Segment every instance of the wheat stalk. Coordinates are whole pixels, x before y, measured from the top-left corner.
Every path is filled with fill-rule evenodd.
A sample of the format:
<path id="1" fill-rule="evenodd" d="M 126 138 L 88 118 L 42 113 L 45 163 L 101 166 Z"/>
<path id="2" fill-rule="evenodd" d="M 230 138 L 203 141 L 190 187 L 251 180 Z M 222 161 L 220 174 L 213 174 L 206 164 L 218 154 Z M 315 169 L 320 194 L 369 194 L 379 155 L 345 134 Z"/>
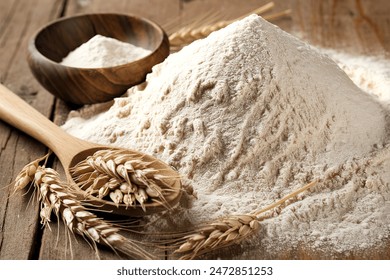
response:
<path id="1" fill-rule="evenodd" d="M 240 20 L 245 17 L 252 14 L 256 14 L 260 15 L 274 7 L 274 3 L 271 2 L 245 15 L 240 17 L 233 20 L 221 21 L 211 24 L 205 25 L 198 27 L 192 25 L 186 26 L 171 34 L 169 38 L 170 45 L 173 50 L 177 50 L 190 43 L 196 40 L 204 38 L 211 34 L 213 32 L 223 28 L 236 21 Z M 286 10 L 281 12 L 269 15 L 262 16 L 265 20 L 275 20 L 279 18 L 283 17 L 291 13 L 291 10 Z"/>
<path id="2" fill-rule="evenodd" d="M 176 235 L 172 243 L 167 242 L 173 250 L 173 255 L 181 255 L 180 259 L 193 259 L 208 252 L 238 243 L 249 236 L 253 235 L 260 227 L 260 221 L 264 220 L 263 213 L 272 209 L 280 205 L 316 184 L 316 182 L 312 182 L 291 193 L 274 203 L 262 209 L 251 214 L 239 215 L 235 215 L 221 219 L 217 221 L 199 226 L 189 233 L 185 233 L 183 237 Z"/>
<path id="3" fill-rule="evenodd" d="M 124 204 L 128 207 L 134 207 L 139 204 L 145 212 L 147 204 L 153 202 L 157 202 L 169 208 L 170 204 L 164 199 L 171 191 L 171 177 L 161 174 L 161 170 L 154 169 L 152 162 L 149 162 L 140 156 L 130 151 L 116 150 L 115 149 L 109 150 L 105 149 L 96 152 L 70 169 L 71 174 L 78 186 L 82 189 L 89 195 L 97 196 L 99 198 L 112 201 L 117 205 Z"/>
<path id="4" fill-rule="evenodd" d="M 48 226 L 51 221 L 51 217 L 53 212 L 57 217 L 61 217 L 64 223 L 71 233 L 80 235 L 86 239 L 92 245 L 96 252 L 98 252 L 96 243 L 110 247 L 115 251 L 137 259 L 153 259 L 153 256 L 140 247 L 133 241 L 118 233 L 121 229 L 114 225 L 103 220 L 87 210 L 77 198 L 69 191 L 70 187 L 59 179 L 59 175 L 56 171 L 50 168 L 46 168 L 39 165 L 41 158 L 25 166 L 15 179 L 15 191 L 21 190 L 30 184 L 32 184 L 37 192 L 41 207 L 40 215 L 42 224 Z"/>

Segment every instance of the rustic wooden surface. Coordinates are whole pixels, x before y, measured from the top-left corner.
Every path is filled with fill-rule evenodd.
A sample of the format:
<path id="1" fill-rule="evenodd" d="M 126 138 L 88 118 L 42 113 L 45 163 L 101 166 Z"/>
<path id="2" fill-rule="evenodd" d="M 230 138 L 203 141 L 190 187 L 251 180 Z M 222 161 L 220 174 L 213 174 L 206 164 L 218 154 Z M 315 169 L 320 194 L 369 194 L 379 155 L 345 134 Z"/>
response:
<path id="1" fill-rule="evenodd" d="M 29 38 L 36 30 L 48 22 L 57 18 L 81 13 L 102 12 L 111 12 L 128 13 L 147 17 L 155 21 L 170 31 L 210 11 L 218 11 L 222 19 L 234 19 L 268 2 L 263 0 L 145 0 L 113 1 L 99 0 L 1 0 L 0 5 L 0 81 L 42 113 L 57 123 L 62 124 L 71 108 L 61 101 L 56 100 L 35 81 L 27 65 L 26 59 L 26 48 Z M 67 240 L 63 224 L 51 226 L 51 230 L 41 227 L 39 219 L 39 210 L 36 201 L 30 201 L 31 192 L 23 196 L 19 193 L 14 194 L 8 186 L 16 175 L 25 164 L 45 154 L 47 150 L 44 146 L 2 122 L 0 124 L 0 259 L 97 259 L 95 252 L 80 238 L 72 239 L 72 246 Z M 390 1 L 384 0 L 377 1 L 349 0 L 340 1 L 334 0 L 313 1 L 307 0 L 275 0 L 274 12 L 292 8 L 291 17 L 280 19 L 274 22 L 283 29 L 294 34 L 316 45 L 343 50 L 354 53 L 390 56 Z M 252 251 L 247 247 L 233 246 L 208 257 L 233 258 L 248 249 L 247 258 L 279 258 L 283 259 L 298 258 L 331 258 L 331 254 L 323 256 L 307 253 L 304 247 L 288 250 L 283 254 L 261 253 Z M 374 249 L 370 254 L 364 252 L 348 256 L 332 255 L 336 258 L 390 258 L 388 246 Z M 118 259 L 116 255 L 108 250 L 101 250 L 100 259 Z M 57 168 L 59 164 L 54 161 L 53 165 Z"/>

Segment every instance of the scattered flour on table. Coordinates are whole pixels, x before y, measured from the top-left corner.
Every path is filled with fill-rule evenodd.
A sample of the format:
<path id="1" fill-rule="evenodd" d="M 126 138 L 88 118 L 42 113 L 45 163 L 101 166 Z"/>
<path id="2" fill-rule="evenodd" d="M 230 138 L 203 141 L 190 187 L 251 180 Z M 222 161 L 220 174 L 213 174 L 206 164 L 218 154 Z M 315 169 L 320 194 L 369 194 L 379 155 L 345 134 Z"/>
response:
<path id="1" fill-rule="evenodd" d="M 62 61 L 61 64 L 72 67 L 89 68 L 111 67 L 128 63 L 137 60 L 150 54 L 149 50 L 136 46 L 132 44 L 120 41 L 116 39 L 103 36 L 98 34 L 93 37 L 88 41 L 69 53 Z"/>
<path id="2" fill-rule="evenodd" d="M 328 54 L 346 73 L 352 80 L 357 85 L 363 90 L 377 98 L 382 103 L 386 105 L 390 105 L 390 61 L 382 57 L 358 56 L 340 52 L 337 52 L 333 50 L 324 50 L 324 52 Z"/>
<path id="3" fill-rule="evenodd" d="M 169 57 L 162 63 L 154 67 L 145 84 L 130 89 L 126 97 L 116 99 L 111 109 L 87 117 L 81 112 L 74 112 L 63 128 L 71 134 L 95 142 L 135 149 L 151 154 L 169 163 L 185 176 L 184 183 L 194 188 L 198 198 L 178 208 L 171 219 L 161 216 L 159 225 L 174 228 L 189 222 L 198 223 L 232 214 L 241 214 L 260 209 L 312 180 L 321 181 L 309 192 L 284 208 L 280 214 L 262 222 L 262 232 L 250 242 L 250 251 L 273 252 L 303 243 L 315 249 L 327 248 L 337 252 L 367 248 L 373 246 L 389 236 L 390 202 L 390 153 L 387 117 L 389 111 L 371 96 L 359 89 L 329 57 L 257 16 L 253 15 L 234 23 L 202 40 L 198 40 Z M 100 106 L 84 109 L 90 114 Z"/>

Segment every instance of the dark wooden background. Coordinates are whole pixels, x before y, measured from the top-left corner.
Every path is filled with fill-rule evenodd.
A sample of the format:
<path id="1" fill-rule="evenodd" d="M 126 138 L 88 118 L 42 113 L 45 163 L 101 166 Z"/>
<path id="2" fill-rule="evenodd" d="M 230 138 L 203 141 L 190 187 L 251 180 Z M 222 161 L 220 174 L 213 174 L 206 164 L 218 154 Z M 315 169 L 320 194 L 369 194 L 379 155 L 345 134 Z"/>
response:
<path id="1" fill-rule="evenodd" d="M 61 17 L 80 13 L 109 12 L 129 13 L 146 17 L 155 21 L 172 33 L 172 26 L 179 27 L 210 11 L 218 11 L 223 19 L 234 19 L 255 9 L 270 1 L 257 0 L 109 0 L 1 0 L 0 5 L 0 82 L 9 88 L 46 116 L 61 125 L 71 108 L 43 89 L 32 76 L 26 61 L 26 47 L 31 35 L 48 22 Z M 347 51 L 352 53 L 390 56 L 390 1 L 386 0 L 369 1 L 365 0 L 289 0 L 283 1 L 274 0 L 275 6 L 272 12 L 276 12 L 291 9 L 291 16 L 276 20 L 275 24 L 307 41 L 316 45 Z M 66 242 L 64 227 L 55 224 L 49 229 L 43 229 L 39 222 L 39 211 L 37 203 L 29 203 L 29 196 L 13 195 L 8 186 L 24 165 L 46 153 L 47 149 L 39 143 L 0 121 L 0 259 L 70 259 L 69 246 Z M 303 251 L 287 251 L 282 255 L 278 254 L 251 252 L 247 258 L 330 258 L 326 255 L 307 254 Z M 96 259 L 96 254 L 79 238 L 72 246 L 74 259 Z M 370 254 L 352 255 L 347 256 L 335 255 L 336 258 L 390 258 L 390 250 L 385 246 Z M 118 259 L 116 255 L 109 251 L 102 250 L 101 259 Z M 236 246 L 223 252 L 225 259 L 234 258 Z"/>

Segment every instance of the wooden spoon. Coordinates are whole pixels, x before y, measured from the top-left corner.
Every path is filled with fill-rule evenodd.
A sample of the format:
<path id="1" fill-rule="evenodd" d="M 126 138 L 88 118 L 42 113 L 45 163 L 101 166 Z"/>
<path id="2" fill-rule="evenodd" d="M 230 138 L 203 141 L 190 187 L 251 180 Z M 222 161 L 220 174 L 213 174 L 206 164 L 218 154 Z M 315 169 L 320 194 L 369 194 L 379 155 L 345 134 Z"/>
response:
<path id="1" fill-rule="evenodd" d="M 64 131 L 4 86 L 0 84 L 0 118 L 6 122 L 24 132 L 44 144 L 56 154 L 64 168 L 68 181 L 75 183 L 69 170 L 74 166 L 99 150 L 111 150 L 116 148 L 91 143 L 72 136 Z M 123 215 L 134 216 L 141 216 L 165 210 L 169 207 L 175 206 L 179 201 L 181 193 L 181 182 L 178 173 L 163 162 L 149 155 L 132 150 L 125 150 L 137 155 L 147 162 L 149 167 L 156 169 L 162 175 L 167 178 L 170 186 L 169 194 L 164 197 L 167 205 L 155 202 L 149 202 L 145 203 L 144 208 L 137 204 L 133 207 L 129 207 L 124 204 L 116 204 L 105 199 L 103 204 L 101 199 L 92 196 L 88 196 L 88 203 L 95 205 L 100 209 L 109 211 Z M 78 188 L 77 193 L 81 200 L 85 198 L 86 192 Z"/>

